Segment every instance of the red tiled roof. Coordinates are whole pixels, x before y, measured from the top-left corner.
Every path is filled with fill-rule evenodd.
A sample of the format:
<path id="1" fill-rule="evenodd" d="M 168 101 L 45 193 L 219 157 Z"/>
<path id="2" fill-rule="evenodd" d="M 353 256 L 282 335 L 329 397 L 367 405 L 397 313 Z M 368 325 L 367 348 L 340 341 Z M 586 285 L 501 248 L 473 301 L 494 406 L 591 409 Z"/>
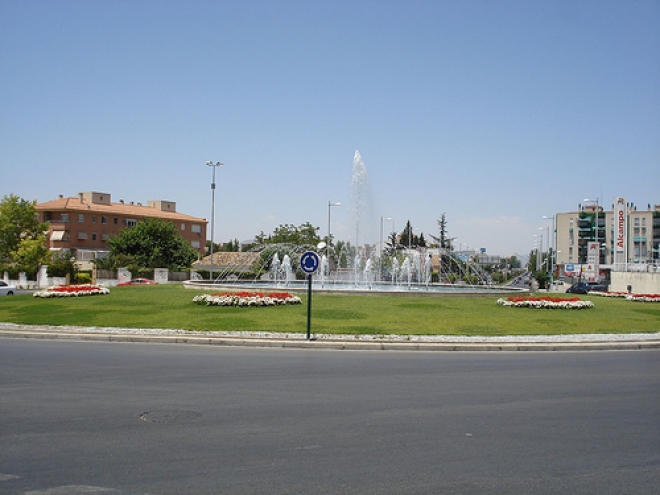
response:
<path id="1" fill-rule="evenodd" d="M 64 197 L 58 199 L 36 204 L 37 211 L 68 211 L 85 212 L 112 215 L 119 215 L 139 218 L 146 217 L 160 218 L 171 220 L 183 220 L 195 222 L 205 223 L 206 219 L 175 212 L 165 211 L 151 206 L 147 206 L 136 204 L 114 203 L 106 204 L 95 203 L 85 200 L 81 202 L 78 197 Z"/>
<path id="2" fill-rule="evenodd" d="M 239 269 L 253 268 L 260 258 L 260 253 L 256 252 L 214 252 L 213 257 L 213 264 L 216 269 L 227 268 L 233 266 Z M 204 269 L 201 267 L 210 267 L 210 255 L 209 255 L 193 263 L 193 267 Z"/>

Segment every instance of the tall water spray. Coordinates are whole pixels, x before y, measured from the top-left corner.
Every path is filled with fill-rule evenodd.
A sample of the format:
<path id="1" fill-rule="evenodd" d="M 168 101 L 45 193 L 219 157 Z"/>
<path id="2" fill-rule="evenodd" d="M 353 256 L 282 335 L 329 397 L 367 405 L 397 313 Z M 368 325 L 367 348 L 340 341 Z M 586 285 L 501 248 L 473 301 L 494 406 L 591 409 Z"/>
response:
<path id="1" fill-rule="evenodd" d="M 366 167 L 358 150 L 356 150 L 354 156 L 353 161 L 351 185 L 351 208 L 352 220 L 354 224 L 355 242 L 356 248 L 360 246 L 360 242 L 365 242 L 364 236 L 369 235 L 369 218 L 371 206 L 368 175 Z"/>

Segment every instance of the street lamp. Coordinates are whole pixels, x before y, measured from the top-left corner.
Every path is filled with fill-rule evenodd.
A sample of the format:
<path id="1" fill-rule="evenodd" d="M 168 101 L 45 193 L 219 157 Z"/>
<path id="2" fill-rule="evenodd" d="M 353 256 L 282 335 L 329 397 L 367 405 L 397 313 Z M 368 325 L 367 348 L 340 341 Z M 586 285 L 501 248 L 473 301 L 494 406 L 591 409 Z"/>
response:
<path id="1" fill-rule="evenodd" d="M 326 251 L 326 256 L 328 260 L 328 264 L 329 263 L 330 255 L 329 251 L 331 242 L 331 207 L 337 207 L 341 206 L 341 202 L 334 202 L 328 201 L 328 233 Z"/>
<path id="2" fill-rule="evenodd" d="M 391 217 L 387 217 L 381 216 L 380 229 L 380 233 L 379 256 L 379 279 L 382 280 L 382 263 L 383 243 L 384 220 L 390 221 L 394 221 Z"/>
<path id="3" fill-rule="evenodd" d="M 220 162 L 213 163 L 212 161 L 207 161 L 205 165 L 212 167 L 213 172 L 212 175 L 211 192 L 212 190 L 212 200 L 211 223 L 211 235 L 210 258 L 210 266 L 209 275 L 211 282 L 213 279 L 213 266 L 214 244 L 214 221 L 215 199 L 215 194 L 216 184 L 215 180 L 216 168 L 224 164 Z"/>
<path id="4" fill-rule="evenodd" d="M 552 255 L 550 259 L 552 271 L 554 272 L 556 257 L 557 248 L 556 243 L 557 238 L 556 233 L 555 220 L 555 216 L 554 215 L 550 216 L 544 216 L 541 218 L 548 220 L 552 219 L 552 236 L 549 240 L 549 250 L 552 245 Z"/>
<path id="5" fill-rule="evenodd" d="M 549 262 L 550 240 L 549 227 L 539 227 L 540 232 L 541 231 L 546 231 L 546 246 L 547 250 L 546 261 L 546 271 L 550 272 L 549 271 Z M 542 252 L 546 252 L 544 251 L 543 250 L 543 234 L 541 234 L 541 248 Z"/>

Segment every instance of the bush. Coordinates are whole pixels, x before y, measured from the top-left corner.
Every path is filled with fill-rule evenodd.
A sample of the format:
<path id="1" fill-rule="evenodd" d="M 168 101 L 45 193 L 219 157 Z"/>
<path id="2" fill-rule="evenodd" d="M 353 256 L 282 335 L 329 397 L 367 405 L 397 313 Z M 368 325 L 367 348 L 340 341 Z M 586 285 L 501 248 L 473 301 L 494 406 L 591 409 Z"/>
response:
<path id="1" fill-rule="evenodd" d="M 92 280 L 92 277 L 91 272 L 85 271 L 80 271 L 76 273 L 75 277 L 76 283 L 81 284 L 91 284 Z"/>
<path id="2" fill-rule="evenodd" d="M 0 265 L 0 277 L 3 277 L 5 272 L 9 273 L 8 274 L 9 279 L 13 280 L 17 280 L 20 271 L 17 267 L 8 265 Z"/>
<path id="3" fill-rule="evenodd" d="M 67 260 L 63 260 L 55 260 L 48 266 L 47 273 L 49 277 L 65 277 L 68 275 L 73 277 L 75 270 L 75 266 L 71 261 Z"/>

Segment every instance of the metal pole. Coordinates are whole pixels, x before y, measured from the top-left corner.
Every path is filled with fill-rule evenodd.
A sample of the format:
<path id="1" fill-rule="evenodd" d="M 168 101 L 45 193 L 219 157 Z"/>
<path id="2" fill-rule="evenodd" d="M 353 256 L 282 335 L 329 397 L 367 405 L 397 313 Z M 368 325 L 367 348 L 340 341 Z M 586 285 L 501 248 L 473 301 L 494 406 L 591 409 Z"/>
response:
<path id="1" fill-rule="evenodd" d="M 215 177 L 216 167 L 224 165 L 220 162 L 214 163 L 211 161 L 207 161 L 205 165 L 212 167 L 213 171 L 212 176 L 211 191 L 212 189 L 212 200 L 211 223 L 211 235 L 210 258 L 210 269 L 209 278 L 212 282 L 213 278 L 213 266 L 214 244 L 214 222 L 215 200 L 215 192 L 216 186 Z"/>
<path id="2" fill-rule="evenodd" d="M 311 329 L 311 318 L 312 296 L 312 274 L 308 274 L 308 293 L 307 316 L 307 323 L 306 336 L 306 340 L 310 341 Z"/>
<path id="3" fill-rule="evenodd" d="M 328 261 L 329 264 L 330 260 L 330 255 L 329 251 L 331 242 L 331 207 L 335 206 L 341 206 L 340 202 L 333 203 L 330 201 L 328 201 L 328 233 L 326 249 L 326 257 Z"/>
<path id="4" fill-rule="evenodd" d="M 330 245 L 331 225 L 331 201 L 328 201 L 328 232 L 327 241 L 326 252 L 326 256 L 329 263 L 329 256 L 330 258 L 329 251 Z"/>

